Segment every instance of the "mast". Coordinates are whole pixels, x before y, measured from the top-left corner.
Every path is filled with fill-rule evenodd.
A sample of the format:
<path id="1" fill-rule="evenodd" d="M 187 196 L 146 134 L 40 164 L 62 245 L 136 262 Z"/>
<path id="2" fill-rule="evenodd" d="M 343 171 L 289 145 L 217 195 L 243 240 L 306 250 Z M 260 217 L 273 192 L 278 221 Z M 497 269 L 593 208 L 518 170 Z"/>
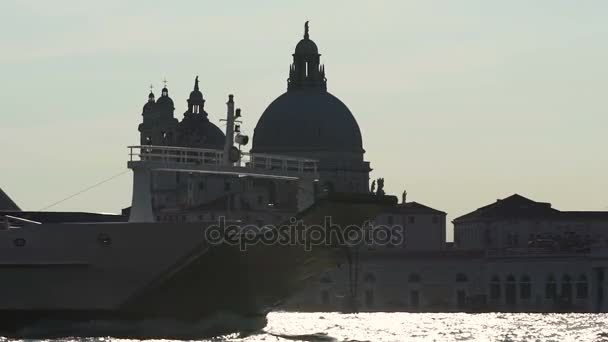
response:
<path id="1" fill-rule="evenodd" d="M 232 163 L 230 160 L 230 151 L 234 144 L 234 122 L 235 118 L 234 113 L 234 102 L 233 98 L 234 96 L 230 93 L 229 98 L 227 104 L 226 133 L 226 137 L 223 154 L 223 165 L 231 165 Z"/>

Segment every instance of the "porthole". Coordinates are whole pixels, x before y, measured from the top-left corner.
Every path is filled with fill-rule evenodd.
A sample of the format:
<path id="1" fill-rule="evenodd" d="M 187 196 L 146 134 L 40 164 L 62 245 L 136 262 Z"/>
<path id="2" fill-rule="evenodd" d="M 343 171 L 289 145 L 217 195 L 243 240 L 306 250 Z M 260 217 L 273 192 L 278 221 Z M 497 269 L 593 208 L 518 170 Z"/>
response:
<path id="1" fill-rule="evenodd" d="M 14 242 L 14 246 L 19 247 L 24 247 L 26 244 L 26 240 L 22 238 L 18 238 L 13 241 Z"/>
<path id="2" fill-rule="evenodd" d="M 109 235 L 102 233 L 98 235 L 98 241 L 101 245 L 106 246 L 107 246 L 111 245 L 112 241 L 111 237 Z"/>

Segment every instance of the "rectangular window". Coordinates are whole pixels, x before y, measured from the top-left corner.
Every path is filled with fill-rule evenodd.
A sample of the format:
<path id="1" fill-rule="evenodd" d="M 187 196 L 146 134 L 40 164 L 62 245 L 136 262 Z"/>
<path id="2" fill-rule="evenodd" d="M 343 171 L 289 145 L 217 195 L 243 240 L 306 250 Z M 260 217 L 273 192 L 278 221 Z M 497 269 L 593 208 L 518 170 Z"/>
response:
<path id="1" fill-rule="evenodd" d="M 530 299 L 531 297 L 531 284 L 528 282 L 522 282 L 524 283 L 520 283 L 520 298 L 523 299 Z"/>
<path id="2" fill-rule="evenodd" d="M 329 300 L 329 292 L 327 290 L 323 290 L 321 293 L 321 300 L 323 305 L 328 305 L 330 301 Z"/>
<path id="3" fill-rule="evenodd" d="M 576 298 L 581 299 L 587 298 L 588 296 L 588 286 L 586 282 L 580 282 L 582 283 L 577 283 L 576 288 Z"/>
<path id="4" fill-rule="evenodd" d="M 496 299 L 500 298 L 500 284 L 498 283 L 494 283 L 490 285 L 490 298 L 492 299 Z"/>
<path id="5" fill-rule="evenodd" d="M 556 283 L 550 282 L 552 283 L 547 283 L 545 289 L 545 297 L 548 299 L 555 299 L 556 297 L 556 287 L 557 289 Z"/>
<path id="6" fill-rule="evenodd" d="M 370 289 L 369 289 L 365 291 L 365 302 L 367 307 L 372 307 L 374 303 L 374 295 L 372 290 Z"/>
<path id="7" fill-rule="evenodd" d="M 412 290 L 411 292 L 410 290 L 410 295 L 409 302 L 411 307 L 416 308 L 419 306 L 419 292 L 416 290 Z"/>

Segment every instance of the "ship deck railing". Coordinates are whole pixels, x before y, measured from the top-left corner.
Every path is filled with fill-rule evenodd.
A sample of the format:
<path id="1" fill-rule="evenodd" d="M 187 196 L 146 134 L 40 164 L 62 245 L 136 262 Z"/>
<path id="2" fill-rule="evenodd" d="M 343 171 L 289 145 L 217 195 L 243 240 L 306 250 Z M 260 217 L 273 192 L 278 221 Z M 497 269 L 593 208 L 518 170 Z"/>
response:
<path id="1" fill-rule="evenodd" d="M 128 146 L 129 150 L 129 157 L 131 162 L 144 161 L 152 161 L 185 165 L 208 166 L 220 166 L 225 165 L 224 154 L 224 150 L 169 146 L 147 145 L 140 145 L 138 146 Z M 231 167 L 289 172 L 303 175 L 306 174 L 317 174 L 318 170 L 318 160 L 289 156 L 259 153 L 240 152 L 240 156 L 237 161 L 229 163 Z"/>

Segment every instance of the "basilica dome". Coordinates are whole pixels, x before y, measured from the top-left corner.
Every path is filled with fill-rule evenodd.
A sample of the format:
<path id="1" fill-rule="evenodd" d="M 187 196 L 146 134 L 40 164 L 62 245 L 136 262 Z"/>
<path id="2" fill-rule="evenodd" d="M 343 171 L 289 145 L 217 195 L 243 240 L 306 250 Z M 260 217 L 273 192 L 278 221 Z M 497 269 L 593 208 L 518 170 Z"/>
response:
<path id="1" fill-rule="evenodd" d="M 347 106 L 336 97 L 324 90 L 306 89 L 289 91 L 280 96 L 269 105 L 262 115 L 256 126 L 253 139 L 253 152 L 301 152 L 312 151 L 349 152 L 363 152 L 361 133 L 358 124 Z"/>
<path id="2" fill-rule="evenodd" d="M 320 65 L 320 56 L 316 44 L 309 38 L 308 21 L 305 25 L 305 36 L 296 46 L 288 81 L 288 90 L 271 103 L 263 113 L 257 124 L 254 132 L 252 152 L 264 153 L 301 152 L 345 152 L 364 153 L 360 129 L 352 113 L 344 103 L 327 91 L 324 65 Z"/>

